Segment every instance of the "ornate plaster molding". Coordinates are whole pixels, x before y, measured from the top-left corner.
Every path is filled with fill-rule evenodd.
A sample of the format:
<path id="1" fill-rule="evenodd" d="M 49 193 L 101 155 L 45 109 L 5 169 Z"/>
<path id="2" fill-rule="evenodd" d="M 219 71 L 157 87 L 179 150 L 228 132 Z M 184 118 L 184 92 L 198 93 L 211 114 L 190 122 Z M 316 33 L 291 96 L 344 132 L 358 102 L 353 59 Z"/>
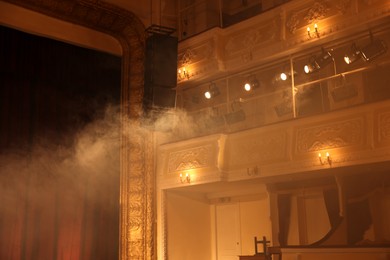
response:
<path id="1" fill-rule="evenodd" d="M 168 173 L 173 173 L 179 171 L 187 170 L 192 169 L 197 169 L 206 167 L 211 166 L 212 159 L 213 153 L 212 145 L 206 145 L 204 146 L 196 147 L 191 149 L 182 151 L 174 152 L 170 153 L 169 157 L 168 166 Z"/>
<path id="2" fill-rule="evenodd" d="M 322 19 L 326 18 L 329 14 L 330 9 L 328 1 L 316 1 L 309 6 L 297 8 L 290 13 L 288 20 L 287 18 L 286 26 L 289 32 L 294 35 L 296 31 L 304 25 L 313 23 Z"/>
<path id="3" fill-rule="evenodd" d="M 302 127 L 296 130 L 296 145 L 295 149 L 296 153 L 300 153 L 313 152 L 325 149 L 341 148 L 343 147 L 359 145 L 363 145 L 365 133 L 364 131 L 365 121 L 363 117 L 358 117 L 347 120 L 342 120 L 318 126 Z"/>
<path id="4" fill-rule="evenodd" d="M 307 12 L 306 16 L 304 18 L 305 21 L 310 24 L 321 19 L 325 18 L 330 9 L 327 2 L 325 1 L 318 1 L 313 4 L 313 5 Z"/>
<path id="5" fill-rule="evenodd" d="M 82 26 L 111 35 L 119 41 L 122 47 L 122 78 L 121 85 L 122 137 L 120 191 L 120 259 L 142 259 L 146 260 L 155 259 L 154 200 L 154 188 L 153 161 L 154 153 L 151 133 L 140 130 L 140 117 L 142 109 L 144 74 L 144 61 L 145 29 L 142 23 L 133 13 L 104 2 L 91 0 L 78 0 L 74 1 L 64 0 L 4 0 L 10 3 L 48 16 Z"/>

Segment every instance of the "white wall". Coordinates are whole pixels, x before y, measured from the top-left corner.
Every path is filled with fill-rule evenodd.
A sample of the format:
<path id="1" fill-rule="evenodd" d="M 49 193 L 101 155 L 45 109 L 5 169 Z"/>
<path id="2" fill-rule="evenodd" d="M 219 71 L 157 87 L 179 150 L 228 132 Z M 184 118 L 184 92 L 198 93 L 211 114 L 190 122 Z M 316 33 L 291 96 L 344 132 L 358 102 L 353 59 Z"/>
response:
<path id="1" fill-rule="evenodd" d="M 168 260 L 206 260 L 211 259 L 211 235 L 210 206 L 209 204 L 188 198 L 171 192 L 167 192 L 166 202 L 167 216 L 167 240 Z"/>
<path id="2" fill-rule="evenodd" d="M 259 200 L 254 201 L 240 202 L 241 230 L 241 235 L 242 255 L 252 255 L 255 253 L 254 242 L 255 235 L 259 241 L 265 236 L 268 241 L 271 241 L 271 225 L 269 209 L 269 203 L 268 198 L 264 198 Z M 263 249 L 261 244 L 259 244 L 258 249 L 261 253 Z"/>

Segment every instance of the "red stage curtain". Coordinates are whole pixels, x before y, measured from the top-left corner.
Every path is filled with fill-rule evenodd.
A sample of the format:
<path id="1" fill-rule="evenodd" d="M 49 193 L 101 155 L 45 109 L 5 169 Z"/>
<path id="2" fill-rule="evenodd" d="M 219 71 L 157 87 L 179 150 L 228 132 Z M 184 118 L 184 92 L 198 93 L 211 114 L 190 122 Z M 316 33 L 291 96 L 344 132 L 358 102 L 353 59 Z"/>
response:
<path id="1" fill-rule="evenodd" d="M 115 111 L 119 103 L 120 87 L 120 58 L 110 55 L 27 34 L 4 27 L 0 27 L 0 259 L 15 260 L 51 260 L 118 259 L 119 245 L 119 146 L 118 123 Z"/>

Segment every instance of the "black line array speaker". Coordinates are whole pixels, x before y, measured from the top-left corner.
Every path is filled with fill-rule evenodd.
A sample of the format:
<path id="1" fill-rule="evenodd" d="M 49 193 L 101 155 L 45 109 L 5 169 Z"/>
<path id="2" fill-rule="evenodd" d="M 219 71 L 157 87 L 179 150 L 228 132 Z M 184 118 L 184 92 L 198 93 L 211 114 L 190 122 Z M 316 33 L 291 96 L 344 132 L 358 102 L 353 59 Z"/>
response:
<path id="1" fill-rule="evenodd" d="M 143 104 L 144 106 L 144 112 L 148 113 L 150 110 L 174 108 L 176 103 L 176 93 L 175 89 L 177 82 L 177 67 L 178 45 L 178 38 L 169 35 L 154 33 L 149 36 L 146 41 L 145 73 L 144 94 Z"/>

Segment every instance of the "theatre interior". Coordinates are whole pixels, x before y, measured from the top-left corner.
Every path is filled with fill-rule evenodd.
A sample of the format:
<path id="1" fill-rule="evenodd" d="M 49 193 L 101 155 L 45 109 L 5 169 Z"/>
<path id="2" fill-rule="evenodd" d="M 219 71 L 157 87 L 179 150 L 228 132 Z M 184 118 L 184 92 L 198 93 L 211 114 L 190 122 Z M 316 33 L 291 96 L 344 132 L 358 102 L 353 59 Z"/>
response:
<path id="1" fill-rule="evenodd" d="M 0 0 L 0 259 L 9 260 L 251 260 L 390 260 L 390 0 L 146 0 Z"/>

